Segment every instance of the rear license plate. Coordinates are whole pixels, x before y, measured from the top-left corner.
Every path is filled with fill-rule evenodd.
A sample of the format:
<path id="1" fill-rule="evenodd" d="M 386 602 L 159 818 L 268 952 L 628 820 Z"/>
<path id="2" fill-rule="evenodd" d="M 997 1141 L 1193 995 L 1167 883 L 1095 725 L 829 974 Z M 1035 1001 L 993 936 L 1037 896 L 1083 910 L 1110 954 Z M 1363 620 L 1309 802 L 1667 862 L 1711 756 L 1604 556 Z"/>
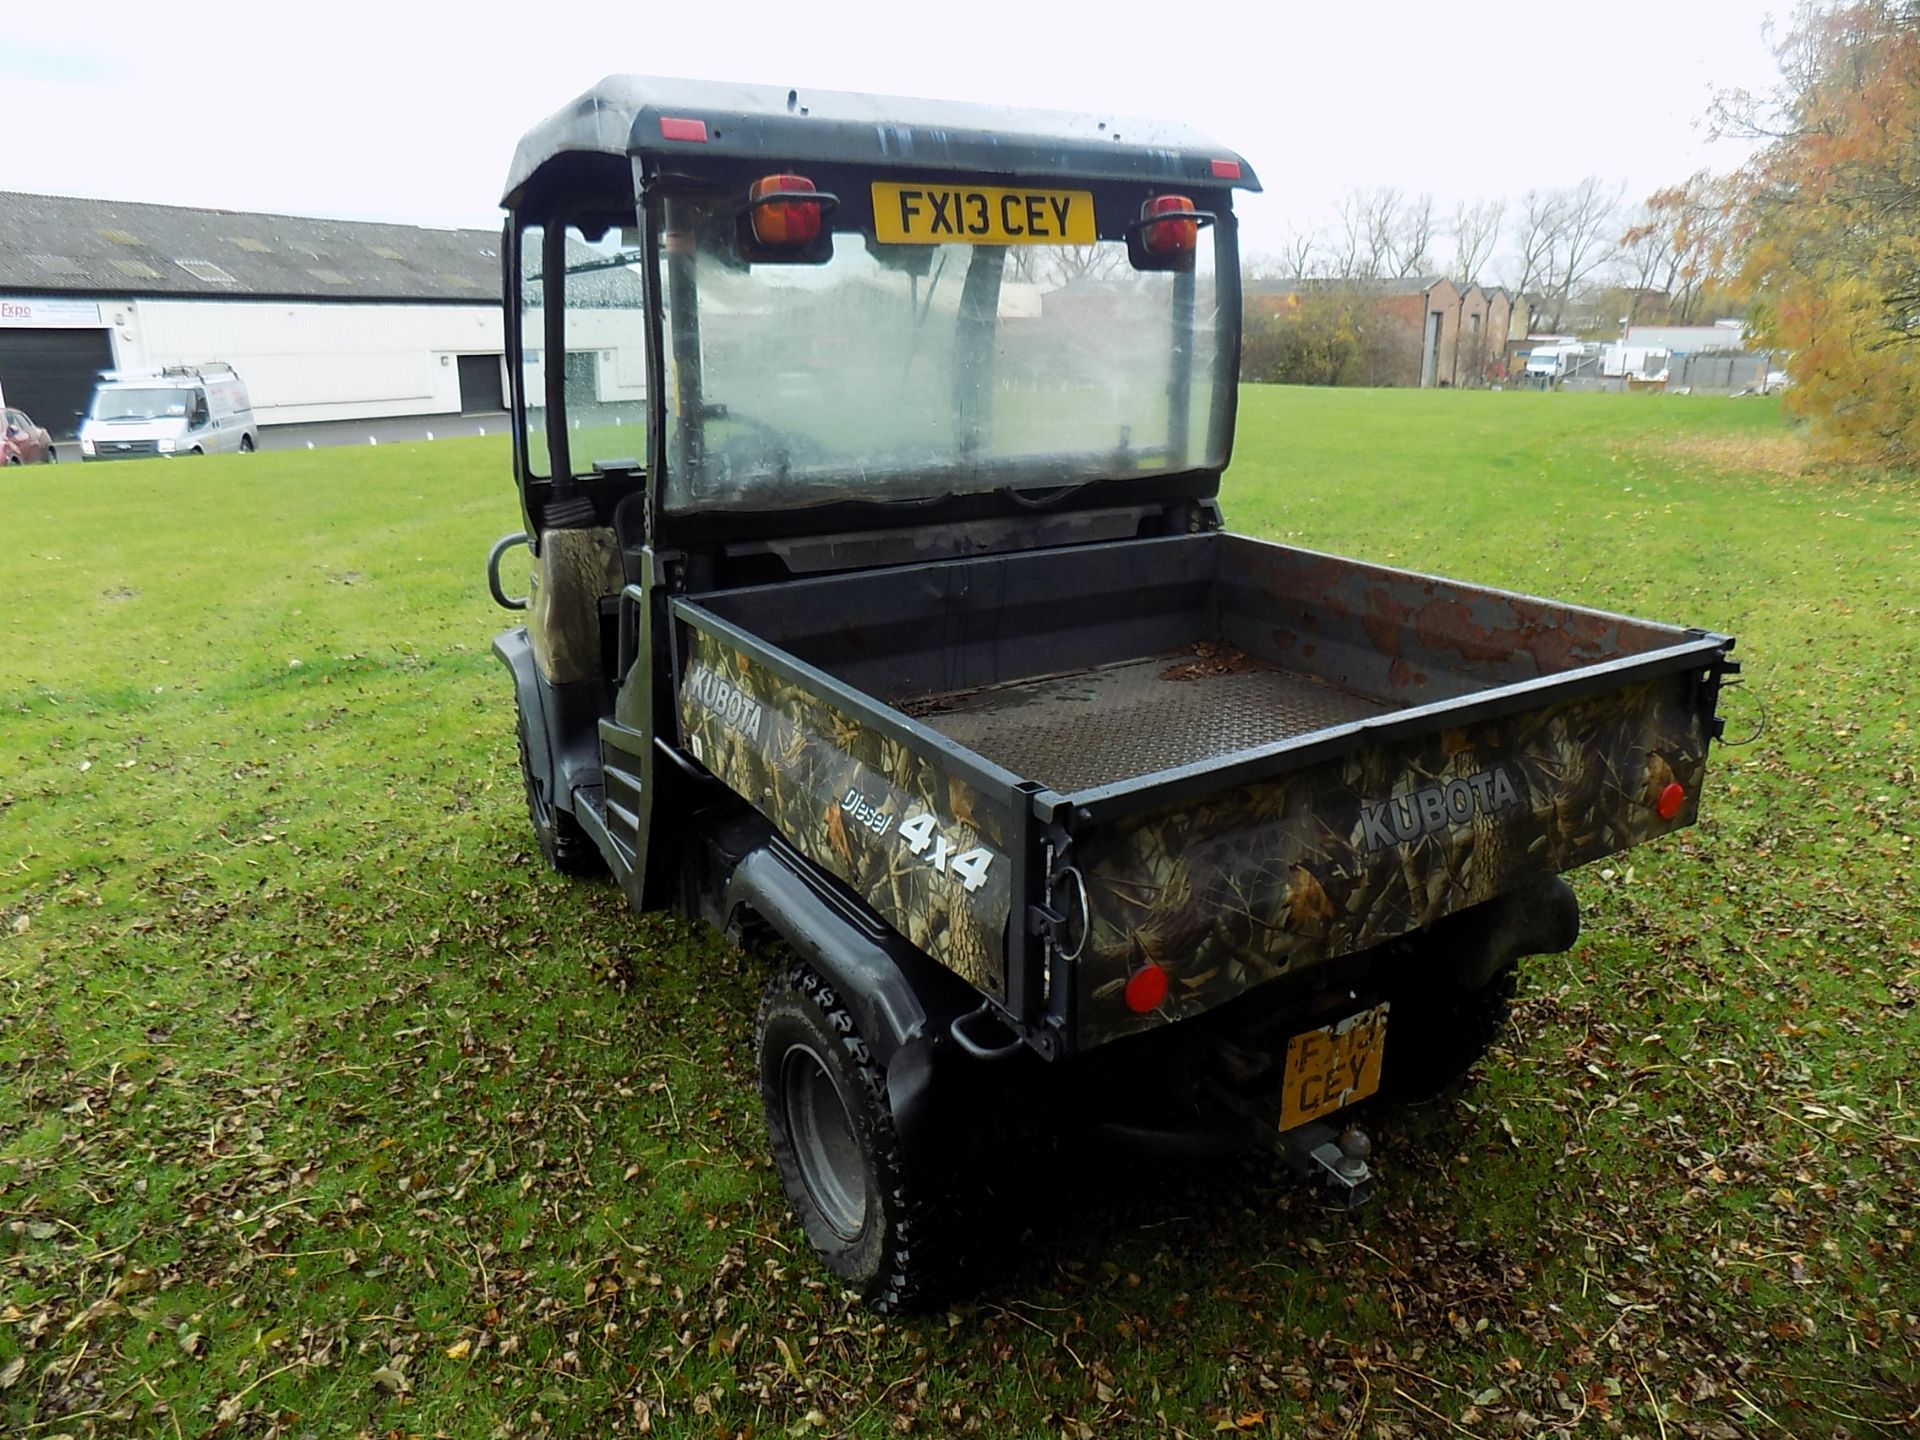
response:
<path id="1" fill-rule="evenodd" d="M 1091 192 L 873 181 L 871 188 L 876 241 L 891 244 L 1025 244 L 1092 245 L 1098 240 Z"/>
<path id="2" fill-rule="evenodd" d="M 1295 1036 L 1290 1040 L 1286 1057 L 1280 1130 L 1290 1130 L 1375 1094 L 1380 1084 L 1388 1004 L 1383 1003 L 1330 1025 Z"/>

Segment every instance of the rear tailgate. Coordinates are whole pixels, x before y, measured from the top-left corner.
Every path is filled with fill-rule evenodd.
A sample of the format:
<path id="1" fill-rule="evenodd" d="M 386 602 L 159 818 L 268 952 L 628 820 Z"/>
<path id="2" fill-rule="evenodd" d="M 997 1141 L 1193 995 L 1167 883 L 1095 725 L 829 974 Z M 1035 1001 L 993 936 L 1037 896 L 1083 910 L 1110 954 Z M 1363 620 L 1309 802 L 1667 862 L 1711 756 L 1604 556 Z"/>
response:
<path id="1" fill-rule="evenodd" d="M 1670 672 L 1563 699 L 1549 691 L 1534 705 L 1366 742 L 1280 774 L 1082 825 L 1072 852 L 1086 889 L 1087 933 L 1076 971 L 1078 1038 L 1086 1046 L 1197 1013 L 1301 966 L 1376 945 L 1536 879 L 1594 860 L 1694 823 L 1713 718 L 1717 637 L 1707 637 L 1698 656 L 1674 655 Z M 1168 1001 L 1149 1016 L 1131 1012 L 1122 996 L 1128 977 L 1149 961 L 1169 971 Z"/>

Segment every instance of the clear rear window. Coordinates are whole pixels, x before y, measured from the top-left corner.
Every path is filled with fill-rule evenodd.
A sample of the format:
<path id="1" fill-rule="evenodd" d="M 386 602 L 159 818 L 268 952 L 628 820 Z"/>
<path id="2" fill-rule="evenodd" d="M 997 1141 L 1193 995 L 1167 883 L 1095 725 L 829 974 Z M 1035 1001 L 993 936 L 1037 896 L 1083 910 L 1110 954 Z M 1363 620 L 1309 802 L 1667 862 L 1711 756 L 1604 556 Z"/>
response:
<path id="1" fill-rule="evenodd" d="M 1197 264 L 1191 274 L 1135 271 L 1121 239 L 1087 244 L 886 244 L 859 232 L 838 232 L 826 264 L 746 264 L 733 245 L 738 199 L 706 197 L 669 201 L 662 265 L 666 300 L 670 510 L 786 508 L 848 499 L 901 501 L 1003 489 L 1034 490 L 1105 479 L 1166 474 L 1223 464 L 1225 381 L 1220 363 L 1213 229 L 1200 230 Z"/>

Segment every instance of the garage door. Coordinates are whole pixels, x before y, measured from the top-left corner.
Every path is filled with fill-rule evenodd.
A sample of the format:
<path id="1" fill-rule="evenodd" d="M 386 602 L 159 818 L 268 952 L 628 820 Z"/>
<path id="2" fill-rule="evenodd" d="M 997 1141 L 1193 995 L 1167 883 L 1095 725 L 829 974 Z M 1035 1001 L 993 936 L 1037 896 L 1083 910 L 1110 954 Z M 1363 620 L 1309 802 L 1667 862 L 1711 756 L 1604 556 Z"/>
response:
<path id="1" fill-rule="evenodd" d="M 113 367 L 110 332 L 103 329 L 0 329 L 0 386 L 10 407 L 21 409 L 60 439 L 71 439 L 77 430 L 77 414 L 88 407 L 99 371 Z"/>
<path id="2" fill-rule="evenodd" d="M 460 391 L 461 414 L 497 413 L 506 409 L 502 383 L 502 356 L 498 354 L 457 356 Z"/>

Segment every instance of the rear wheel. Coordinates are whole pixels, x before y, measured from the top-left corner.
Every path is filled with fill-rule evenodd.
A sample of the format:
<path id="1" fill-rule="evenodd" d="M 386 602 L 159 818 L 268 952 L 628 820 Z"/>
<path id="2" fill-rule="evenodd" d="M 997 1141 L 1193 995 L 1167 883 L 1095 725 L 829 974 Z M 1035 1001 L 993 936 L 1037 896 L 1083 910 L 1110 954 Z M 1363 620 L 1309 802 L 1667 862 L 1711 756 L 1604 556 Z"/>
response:
<path id="1" fill-rule="evenodd" d="M 21 459 L 17 453 L 9 453 L 6 459 L 7 466 L 17 466 L 23 463 Z"/>
<path id="2" fill-rule="evenodd" d="M 243 435 L 240 442 L 239 449 L 240 453 L 245 454 L 250 454 L 255 452 L 255 444 L 251 435 Z"/>
<path id="3" fill-rule="evenodd" d="M 1391 1008 L 1382 1072 L 1381 1093 L 1397 1099 L 1433 1099 L 1462 1082 L 1500 1036 L 1510 1016 L 1518 985 L 1518 967 L 1508 966 L 1478 990 L 1468 991 L 1455 984 L 1444 963 L 1434 963 L 1438 957 L 1423 954 L 1417 967 L 1409 966 L 1390 989 Z"/>
<path id="4" fill-rule="evenodd" d="M 43 459 L 43 463 L 51 465 L 57 463 L 58 459 L 58 455 L 56 446 L 50 442 L 47 446 Z"/>
<path id="5" fill-rule="evenodd" d="M 595 874 L 604 868 L 604 862 L 597 847 L 573 815 L 553 805 L 543 782 L 536 777 L 531 764 L 525 716 L 516 714 L 516 735 L 519 761 L 531 825 L 543 855 L 550 867 L 558 873 L 579 876 Z"/>
<path id="6" fill-rule="evenodd" d="M 892 1313 L 936 1303 L 949 1277 L 949 1243 L 955 1231 L 953 1189 L 911 1174 L 889 1102 L 885 1075 L 834 988 L 803 962 L 793 962 L 768 985 L 759 1016 L 759 1079 L 771 1151 L 791 1203 L 818 1257 L 878 1310 Z"/>

